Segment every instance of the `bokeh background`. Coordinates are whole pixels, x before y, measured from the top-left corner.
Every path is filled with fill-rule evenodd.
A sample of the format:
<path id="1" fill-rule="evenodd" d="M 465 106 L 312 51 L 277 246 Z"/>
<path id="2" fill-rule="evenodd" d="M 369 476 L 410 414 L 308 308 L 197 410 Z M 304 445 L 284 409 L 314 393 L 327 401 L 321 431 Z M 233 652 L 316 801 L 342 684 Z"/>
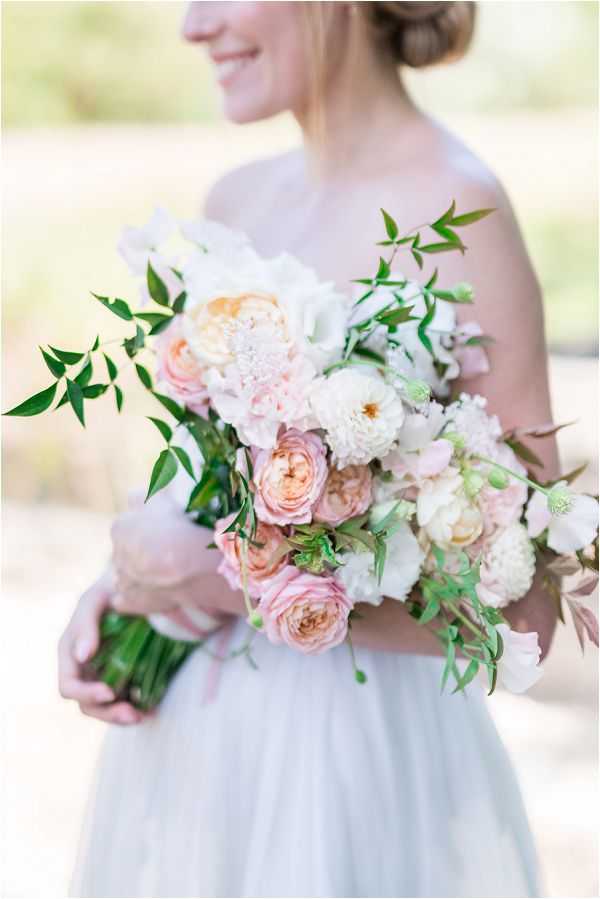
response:
<path id="1" fill-rule="evenodd" d="M 288 148 L 298 140 L 295 125 L 286 117 L 238 129 L 223 122 L 209 66 L 201 52 L 180 42 L 179 31 L 184 5 L 178 2 L 6 2 L 2 3 L 3 229 L 3 409 L 50 383 L 35 345 L 46 342 L 71 350 L 92 342 L 96 333 L 120 335 L 118 321 L 89 300 L 89 291 L 132 297 L 132 287 L 114 247 L 121 226 L 144 222 L 156 204 L 186 218 L 195 215 L 211 182 L 234 165 Z M 105 726 L 84 718 L 56 695 L 54 646 L 77 596 L 99 572 L 109 553 L 108 525 L 132 485 L 144 483 L 160 442 L 138 416 L 148 409 L 142 390 L 131 384 L 132 400 L 118 419 L 108 398 L 90 407 L 85 434 L 67 410 L 33 420 L 3 420 L 4 576 L 2 679 L 5 689 L 3 894 L 9 896 L 65 896 L 86 792 Z M 408 77 L 415 95 L 428 110 L 461 135 L 497 172 L 512 198 L 544 291 L 555 419 L 580 419 L 576 427 L 561 433 L 562 464 L 569 469 L 590 459 L 581 487 L 597 490 L 597 127 L 598 3 L 597 2 L 482 2 L 474 49 L 461 64 Z M 541 683 L 526 698 L 497 693 L 490 702 L 499 729 L 516 764 L 540 853 L 550 896 L 597 896 L 597 663 L 594 651 L 581 660 L 573 632 L 560 632 Z"/>

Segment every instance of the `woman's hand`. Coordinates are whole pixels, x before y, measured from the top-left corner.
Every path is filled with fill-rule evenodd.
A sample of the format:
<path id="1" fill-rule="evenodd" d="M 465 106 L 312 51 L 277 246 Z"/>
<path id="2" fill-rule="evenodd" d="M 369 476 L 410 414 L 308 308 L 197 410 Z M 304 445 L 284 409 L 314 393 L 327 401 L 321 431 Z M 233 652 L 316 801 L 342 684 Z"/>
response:
<path id="1" fill-rule="evenodd" d="M 159 493 L 145 504 L 140 494 L 131 497 L 128 510 L 116 519 L 111 530 L 116 587 L 111 603 L 117 611 L 130 614 L 166 613 L 178 607 L 197 607 L 217 616 L 221 613 L 244 614 L 243 600 L 240 593 L 230 590 L 225 581 L 216 571 L 221 557 L 217 551 L 207 548 L 214 538 L 212 532 L 193 523 L 167 493 Z"/>
<path id="2" fill-rule="evenodd" d="M 110 568 L 83 594 L 68 625 L 59 642 L 58 651 L 58 669 L 59 691 L 64 698 L 75 700 L 83 713 L 107 722 L 125 725 L 137 723 L 143 719 L 144 715 L 127 702 L 114 702 L 115 697 L 111 687 L 100 681 L 91 681 L 86 678 L 85 666 L 96 652 L 100 641 L 99 624 L 102 614 L 110 606 L 114 588 L 114 573 Z"/>

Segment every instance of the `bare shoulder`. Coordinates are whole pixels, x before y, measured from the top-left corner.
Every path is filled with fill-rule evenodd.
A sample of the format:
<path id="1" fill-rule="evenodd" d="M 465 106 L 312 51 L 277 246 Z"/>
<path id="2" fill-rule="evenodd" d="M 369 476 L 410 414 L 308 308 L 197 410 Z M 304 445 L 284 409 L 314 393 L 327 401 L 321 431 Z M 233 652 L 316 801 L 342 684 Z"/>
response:
<path id="1" fill-rule="evenodd" d="M 247 230 L 251 224 L 248 220 L 248 211 L 253 207 L 260 208 L 261 204 L 256 202 L 259 198 L 263 200 L 272 193 L 274 187 L 282 178 L 293 162 L 297 154 L 291 152 L 267 158 L 256 160 L 238 167 L 225 174 L 211 188 L 204 202 L 204 213 L 207 217 L 221 222 L 231 227 Z"/>

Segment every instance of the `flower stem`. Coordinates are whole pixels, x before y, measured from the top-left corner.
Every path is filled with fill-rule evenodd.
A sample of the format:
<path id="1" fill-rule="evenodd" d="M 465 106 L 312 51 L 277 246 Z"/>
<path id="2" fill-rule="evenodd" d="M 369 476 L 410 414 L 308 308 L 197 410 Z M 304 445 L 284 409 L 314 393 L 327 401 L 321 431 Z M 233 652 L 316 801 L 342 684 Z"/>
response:
<path id="1" fill-rule="evenodd" d="M 501 470 L 510 476 L 522 482 L 546 496 L 549 496 L 550 491 L 525 476 L 519 474 L 497 462 L 485 456 L 476 453 L 472 458 L 490 464 L 496 468 Z"/>

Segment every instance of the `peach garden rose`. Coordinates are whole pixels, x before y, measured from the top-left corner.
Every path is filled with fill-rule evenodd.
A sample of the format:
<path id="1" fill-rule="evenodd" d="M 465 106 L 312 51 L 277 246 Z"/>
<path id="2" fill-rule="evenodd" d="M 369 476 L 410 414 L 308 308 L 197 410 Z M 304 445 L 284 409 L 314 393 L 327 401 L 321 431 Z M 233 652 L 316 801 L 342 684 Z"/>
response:
<path id="1" fill-rule="evenodd" d="M 342 586 L 331 576 L 314 575 L 288 564 L 281 572 L 265 585 L 258 608 L 263 619 L 266 636 L 274 643 L 285 643 L 290 647 L 306 654 L 319 654 L 338 645 L 345 639 L 348 628 L 348 617 L 353 605 Z"/>
<path id="2" fill-rule="evenodd" d="M 282 531 L 276 526 L 258 522 L 256 532 L 252 541 L 248 541 L 246 558 L 248 591 L 251 596 L 259 596 L 264 582 L 276 575 L 287 564 L 288 558 L 287 554 L 278 554 L 284 539 Z M 216 522 L 214 540 L 223 557 L 217 572 L 224 576 L 232 589 L 242 589 L 242 550 L 240 538 L 235 532 L 225 532 L 237 514 L 232 514 Z"/>
<path id="3" fill-rule="evenodd" d="M 158 378 L 168 384 L 170 392 L 173 398 L 186 405 L 193 411 L 199 413 L 205 413 L 208 403 L 208 396 L 204 379 L 204 367 L 195 356 L 183 335 L 180 320 L 176 319 L 159 337 L 156 344 L 159 363 L 158 372 Z"/>
<path id="4" fill-rule="evenodd" d="M 282 525 L 307 523 L 312 520 L 313 510 L 320 497 L 326 481 L 328 472 L 325 445 L 317 433 L 301 431 L 291 428 L 280 435 L 274 448 L 269 450 L 260 450 L 255 454 L 253 480 L 255 491 L 255 511 L 258 518 L 265 523 Z"/>
<path id="5" fill-rule="evenodd" d="M 368 510 L 372 500 L 372 476 L 368 466 L 356 465 L 350 465 L 342 469 L 331 468 L 322 494 L 314 511 L 314 520 L 328 524 L 334 527 L 349 519 L 362 514 Z"/>

